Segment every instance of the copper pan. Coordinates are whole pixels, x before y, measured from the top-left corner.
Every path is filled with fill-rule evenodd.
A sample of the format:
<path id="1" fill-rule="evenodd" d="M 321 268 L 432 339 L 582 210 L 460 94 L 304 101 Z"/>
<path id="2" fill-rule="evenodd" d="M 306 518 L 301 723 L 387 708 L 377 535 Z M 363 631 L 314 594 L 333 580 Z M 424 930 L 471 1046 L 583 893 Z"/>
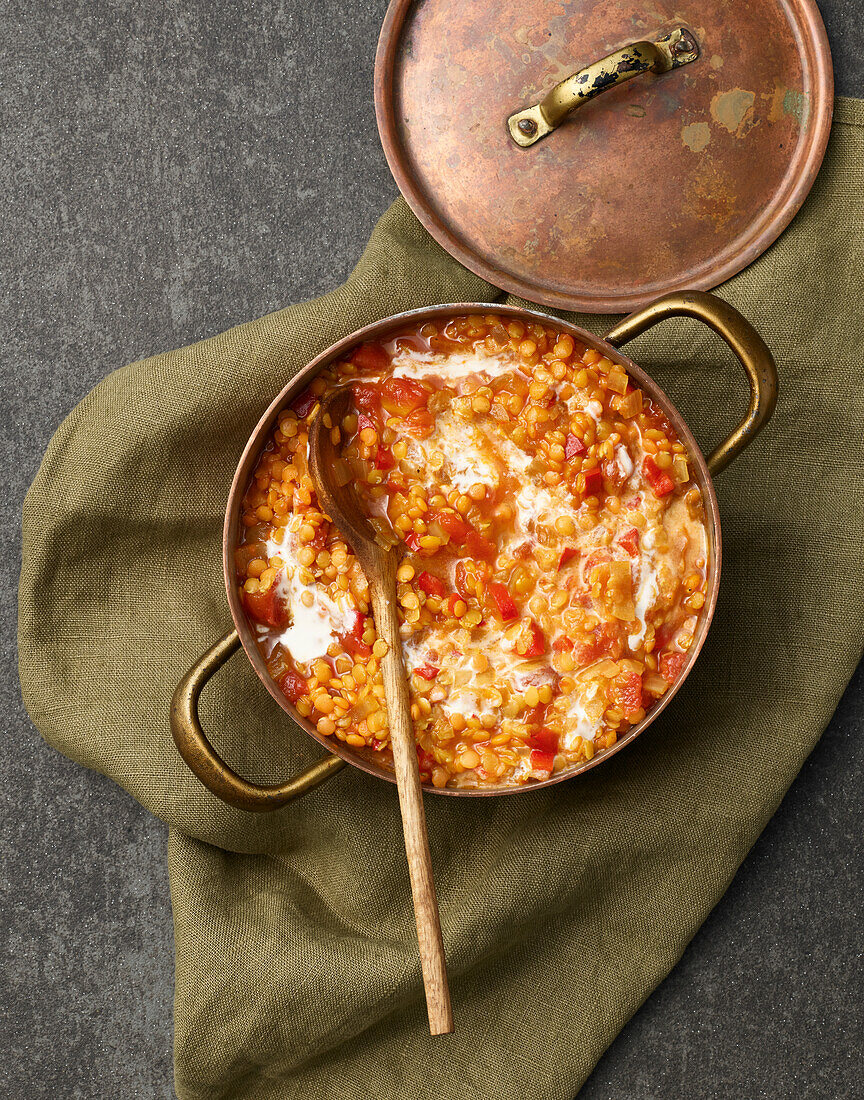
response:
<path id="1" fill-rule="evenodd" d="M 298 713 L 270 676 L 242 608 L 235 577 L 234 559 L 242 500 L 257 460 L 280 414 L 322 369 L 336 362 L 360 342 L 383 339 L 407 325 L 469 313 L 493 314 L 557 327 L 622 366 L 647 395 L 661 407 L 687 451 L 696 484 L 702 491 L 708 528 L 709 548 L 707 595 L 698 630 L 680 678 L 642 720 L 627 731 L 614 746 L 573 767 L 543 780 L 520 785 L 477 789 L 438 789 L 429 784 L 425 789 L 436 794 L 472 797 L 522 793 L 562 782 L 603 763 L 637 738 L 672 702 L 698 658 L 710 627 L 718 596 L 722 554 L 720 516 L 712 477 L 722 471 L 751 441 L 772 415 L 777 395 L 777 372 L 772 356 L 760 336 L 738 312 L 722 300 L 700 291 L 670 294 L 626 317 L 602 338 L 565 321 L 517 306 L 460 303 L 434 306 L 406 312 L 370 324 L 332 345 L 305 366 L 273 400 L 252 434 L 240 458 L 227 503 L 223 534 L 223 561 L 228 604 L 236 627 L 198 659 L 178 686 L 172 700 L 171 724 L 174 740 L 183 759 L 208 789 L 227 803 L 249 811 L 270 811 L 309 791 L 342 768 L 346 762 L 375 777 L 393 782 L 395 778 L 370 749 L 357 749 L 319 733 L 312 723 Z M 685 421 L 661 388 L 619 347 L 664 318 L 680 315 L 696 317 L 720 335 L 742 363 L 750 386 L 750 401 L 746 417 L 706 460 Z M 261 786 L 243 779 L 216 752 L 201 727 L 196 707 L 203 686 L 241 645 L 268 693 L 293 720 L 326 750 L 326 757 L 302 774 L 276 786 Z"/>

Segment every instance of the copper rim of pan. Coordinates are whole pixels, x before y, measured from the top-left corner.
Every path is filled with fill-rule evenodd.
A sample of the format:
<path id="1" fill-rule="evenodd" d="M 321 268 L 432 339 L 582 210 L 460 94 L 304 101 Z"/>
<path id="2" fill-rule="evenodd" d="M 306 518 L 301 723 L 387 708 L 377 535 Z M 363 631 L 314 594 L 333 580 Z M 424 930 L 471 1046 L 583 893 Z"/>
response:
<path id="1" fill-rule="evenodd" d="M 645 305 L 669 291 L 713 289 L 749 265 L 775 241 L 795 217 L 811 189 L 824 158 L 833 114 L 833 66 L 826 31 L 815 0 L 782 0 L 780 7 L 794 29 L 794 37 L 810 83 L 810 105 L 803 148 L 794 158 L 795 171 L 786 173 L 772 196 L 735 241 L 701 259 L 697 270 L 683 270 L 640 289 L 587 293 L 584 288 L 562 289 L 549 282 L 549 275 L 539 274 L 533 278 L 508 270 L 507 261 L 487 254 L 470 230 L 461 227 L 457 213 L 451 223 L 446 209 L 438 206 L 444 196 L 430 194 L 418 174 L 411 151 L 403 139 L 397 111 L 394 78 L 399 59 L 404 53 L 403 37 L 409 18 L 418 9 L 413 0 L 391 0 L 380 34 L 375 62 L 374 97 L 379 134 L 390 170 L 404 199 L 433 238 L 465 267 L 497 287 L 541 305 L 566 310 L 593 313 L 624 313 Z M 660 194 L 657 199 L 661 209 L 672 197 Z M 421 128 L 419 140 L 435 141 Z M 694 5 L 693 19 L 701 16 L 700 5 Z M 547 256 L 550 269 L 555 269 L 554 256 Z"/>
<path id="2" fill-rule="evenodd" d="M 603 339 L 571 323 L 522 307 L 481 303 L 460 303 L 426 307 L 404 312 L 367 325 L 329 347 L 298 372 L 273 401 L 248 440 L 235 473 L 228 500 L 223 531 L 223 566 L 229 607 L 246 654 L 262 683 L 279 706 L 309 735 L 331 753 L 372 775 L 395 783 L 394 773 L 377 761 L 371 749 L 357 750 L 336 739 L 322 736 L 308 719 L 301 717 L 269 674 L 242 607 L 235 575 L 234 552 L 237 545 L 241 503 L 255 465 L 280 414 L 322 369 L 334 363 L 363 341 L 378 340 L 407 325 L 465 314 L 493 314 L 555 326 L 622 366 L 647 395 L 661 407 L 685 447 L 703 497 L 709 542 L 708 596 L 701 615 L 698 630 L 681 675 L 641 722 L 631 727 L 611 748 L 601 751 L 591 759 L 541 781 L 484 788 L 438 788 L 426 783 L 424 789 L 438 794 L 474 797 L 523 793 L 562 782 L 597 766 L 631 743 L 666 709 L 689 675 L 708 634 L 717 602 L 722 556 L 722 544 L 719 510 L 715 490 L 705 459 L 686 422 L 661 388 L 631 359 Z"/>

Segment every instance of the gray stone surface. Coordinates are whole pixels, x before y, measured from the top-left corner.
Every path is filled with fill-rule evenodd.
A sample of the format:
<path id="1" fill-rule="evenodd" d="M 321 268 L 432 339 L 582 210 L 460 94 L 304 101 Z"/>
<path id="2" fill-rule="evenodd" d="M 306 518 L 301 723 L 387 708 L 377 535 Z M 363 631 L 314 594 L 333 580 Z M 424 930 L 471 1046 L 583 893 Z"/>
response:
<path id="1" fill-rule="evenodd" d="M 9 2 L 0 12 L 2 127 L 2 409 L 0 435 L 7 478 L 2 486 L 2 716 L 2 897 L 3 991 L 0 1003 L 0 1093 L 11 1100 L 171 1097 L 172 931 L 164 856 L 165 830 L 110 782 L 71 764 L 42 744 L 21 707 L 15 666 L 14 627 L 21 501 L 53 429 L 96 381 L 127 361 L 182 344 L 331 287 L 345 277 L 395 190 L 378 143 L 371 98 L 372 61 L 385 3 L 248 2 L 80 0 Z M 860 836 L 864 675 L 859 671 L 835 720 L 729 890 L 676 969 L 614 1043 L 581 1094 L 587 1099 L 864 1096 L 861 1080 Z M 864 10 L 859 0 L 827 0 L 822 4 L 833 45 L 840 93 L 864 95 Z"/>

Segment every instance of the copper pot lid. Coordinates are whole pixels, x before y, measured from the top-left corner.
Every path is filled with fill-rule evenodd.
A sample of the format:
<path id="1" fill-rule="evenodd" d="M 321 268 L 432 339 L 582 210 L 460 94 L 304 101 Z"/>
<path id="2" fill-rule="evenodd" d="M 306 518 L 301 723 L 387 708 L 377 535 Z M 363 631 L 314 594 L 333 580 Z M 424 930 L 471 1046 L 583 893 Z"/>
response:
<path id="1" fill-rule="evenodd" d="M 673 289 L 711 289 L 755 260 L 789 224 L 809 191 L 825 153 L 833 104 L 833 73 L 825 29 L 814 0 L 697 0 L 680 5 L 669 0 L 490 0 L 471 4 L 442 0 L 391 0 L 379 41 L 375 78 L 376 113 L 383 146 L 396 182 L 417 216 L 439 243 L 468 268 L 501 288 L 546 306 L 600 313 L 627 312 Z"/>

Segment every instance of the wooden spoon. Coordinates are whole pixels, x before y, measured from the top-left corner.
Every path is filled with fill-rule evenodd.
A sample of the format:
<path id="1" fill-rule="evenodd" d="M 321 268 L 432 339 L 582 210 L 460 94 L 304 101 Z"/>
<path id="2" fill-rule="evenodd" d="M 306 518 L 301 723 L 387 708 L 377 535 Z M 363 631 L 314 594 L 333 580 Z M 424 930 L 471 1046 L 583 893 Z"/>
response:
<path id="1" fill-rule="evenodd" d="M 433 1035 L 451 1033 L 454 1029 L 439 915 L 432 872 L 413 724 L 397 614 L 396 557 L 393 549 L 385 549 L 376 541 L 375 532 L 359 502 L 353 484 L 338 485 L 340 426 L 350 407 L 350 390 L 345 387 L 326 392 L 309 431 L 309 464 L 321 510 L 328 515 L 352 549 L 368 581 L 377 635 L 389 647 L 381 661 L 389 726 L 412 892 L 430 1030 Z"/>

